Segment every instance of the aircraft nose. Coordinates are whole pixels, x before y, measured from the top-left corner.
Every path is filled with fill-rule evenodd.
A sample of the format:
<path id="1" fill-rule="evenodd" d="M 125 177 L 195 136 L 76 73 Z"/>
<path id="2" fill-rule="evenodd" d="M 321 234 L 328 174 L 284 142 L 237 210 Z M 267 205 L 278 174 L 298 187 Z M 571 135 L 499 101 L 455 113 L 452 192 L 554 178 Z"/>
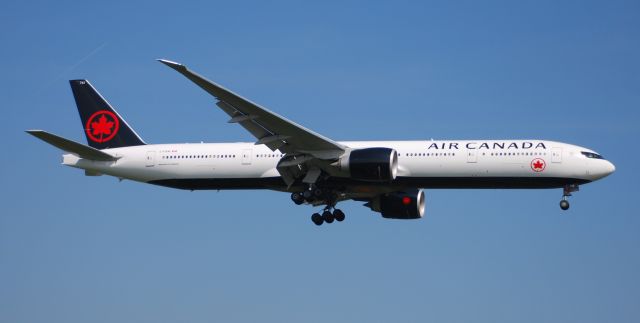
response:
<path id="1" fill-rule="evenodd" d="M 597 180 L 605 177 L 611 174 L 615 171 L 615 166 L 610 162 L 606 160 L 601 159 L 599 160 L 594 160 L 589 163 L 589 171 L 588 171 L 591 175 L 591 180 Z"/>
<path id="2" fill-rule="evenodd" d="M 608 161 L 606 161 L 607 165 L 606 166 L 606 174 L 608 175 L 614 172 L 615 172 L 616 168 L 614 164 Z"/>

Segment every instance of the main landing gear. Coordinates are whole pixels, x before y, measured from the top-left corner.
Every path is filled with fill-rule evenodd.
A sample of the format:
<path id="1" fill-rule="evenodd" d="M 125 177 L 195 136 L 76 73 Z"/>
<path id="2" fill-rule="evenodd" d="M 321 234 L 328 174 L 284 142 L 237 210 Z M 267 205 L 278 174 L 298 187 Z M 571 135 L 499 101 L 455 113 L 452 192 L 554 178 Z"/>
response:
<path id="1" fill-rule="evenodd" d="M 323 212 L 322 215 L 318 213 L 314 213 L 311 217 L 313 223 L 319 226 L 326 222 L 327 223 L 333 223 L 335 219 L 335 221 L 342 222 L 345 218 L 345 214 L 339 209 L 333 209 L 333 213 L 329 210 L 332 208 L 326 207 Z"/>
<path id="2" fill-rule="evenodd" d="M 293 202 L 297 205 L 300 205 L 304 203 L 305 201 L 305 199 L 302 193 L 296 192 L 291 194 L 291 198 Z"/>
<path id="3" fill-rule="evenodd" d="M 563 189 L 563 194 L 562 198 L 560 202 L 560 208 L 563 210 L 568 210 L 570 206 L 568 199 L 569 196 L 572 196 L 572 192 L 580 191 L 579 190 L 579 186 L 574 184 L 569 184 L 571 185 L 566 185 Z"/>
<path id="4" fill-rule="evenodd" d="M 335 221 L 342 222 L 345 218 L 344 212 L 335 208 L 336 202 L 336 198 L 334 193 L 323 190 L 314 185 L 310 185 L 309 189 L 302 192 L 295 192 L 291 194 L 291 199 L 296 205 L 300 205 L 306 202 L 311 204 L 315 202 L 318 204 L 327 204 L 322 213 L 315 213 L 310 217 L 313 223 L 319 226 L 325 223 L 332 223 Z"/>

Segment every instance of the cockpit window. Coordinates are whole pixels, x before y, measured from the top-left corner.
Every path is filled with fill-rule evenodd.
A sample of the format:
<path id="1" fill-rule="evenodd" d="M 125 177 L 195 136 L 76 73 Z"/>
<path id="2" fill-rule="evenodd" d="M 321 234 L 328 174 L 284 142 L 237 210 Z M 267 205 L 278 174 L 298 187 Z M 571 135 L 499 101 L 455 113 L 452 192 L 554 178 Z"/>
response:
<path id="1" fill-rule="evenodd" d="M 594 153 L 590 152 L 586 152 L 582 151 L 581 153 L 588 158 L 599 159 L 604 159 L 601 155 Z"/>

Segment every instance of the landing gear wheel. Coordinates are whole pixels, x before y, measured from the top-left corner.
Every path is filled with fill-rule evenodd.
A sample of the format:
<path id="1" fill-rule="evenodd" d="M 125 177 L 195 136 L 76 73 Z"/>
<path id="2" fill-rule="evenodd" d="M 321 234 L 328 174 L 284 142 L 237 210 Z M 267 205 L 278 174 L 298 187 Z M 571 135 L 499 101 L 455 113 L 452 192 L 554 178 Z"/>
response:
<path id="1" fill-rule="evenodd" d="M 292 201 L 297 205 L 299 205 L 303 204 L 305 199 L 302 193 L 296 192 L 294 193 L 292 193 L 291 196 Z"/>
<path id="2" fill-rule="evenodd" d="M 570 206 L 569 202 L 566 200 L 561 200 L 560 203 L 560 208 L 563 210 L 568 210 Z"/>
<path id="3" fill-rule="evenodd" d="M 572 196 L 572 194 L 571 193 L 579 191 L 579 186 L 576 184 L 569 184 L 564 186 L 562 199 L 560 202 L 560 208 L 563 210 L 568 210 L 570 206 L 569 202 L 568 201 L 568 197 Z"/>
<path id="4" fill-rule="evenodd" d="M 336 221 L 341 222 L 345 219 L 345 214 L 339 209 L 335 209 L 333 213 L 333 217 L 334 217 Z"/>
<path id="5" fill-rule="evenodd" d="M 324 211 L 322 215 L 322 220 L 323 218 L 324 222 L 331 223 L 335 220 L 334 216 L 330 211 L 326 210 L 327 211 Z"/>
<path id="6" fill-rule="evenodd" d="M 311 217 L 312 222 L 318 226 L 322 225 L 324 221 L 322 216 L 318 213 L 314 213 Z"/>

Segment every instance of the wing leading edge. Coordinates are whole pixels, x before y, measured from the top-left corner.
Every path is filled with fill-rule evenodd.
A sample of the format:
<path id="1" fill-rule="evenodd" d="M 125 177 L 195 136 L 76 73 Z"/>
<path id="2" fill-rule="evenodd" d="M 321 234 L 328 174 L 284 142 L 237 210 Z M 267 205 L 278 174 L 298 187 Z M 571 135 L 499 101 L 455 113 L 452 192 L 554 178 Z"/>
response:
<path id="1" fill-rule="evenodd" d="M 347 147 L 310 130 L 236 94 L 190 70 L 182 64 L 159 58 L 159 61 L 180 73 L 213 96 L 218 99 L 217 106 L 230 116 L 229 123 L 238 123 L 248 131 L 257 139 L 256 144 L 264 144 L 272 150 L 278 149 L 283 152 L 292 155 L 299 155 L 308 154 L 320 159 L 331 159 L 342 155 Z"/>

